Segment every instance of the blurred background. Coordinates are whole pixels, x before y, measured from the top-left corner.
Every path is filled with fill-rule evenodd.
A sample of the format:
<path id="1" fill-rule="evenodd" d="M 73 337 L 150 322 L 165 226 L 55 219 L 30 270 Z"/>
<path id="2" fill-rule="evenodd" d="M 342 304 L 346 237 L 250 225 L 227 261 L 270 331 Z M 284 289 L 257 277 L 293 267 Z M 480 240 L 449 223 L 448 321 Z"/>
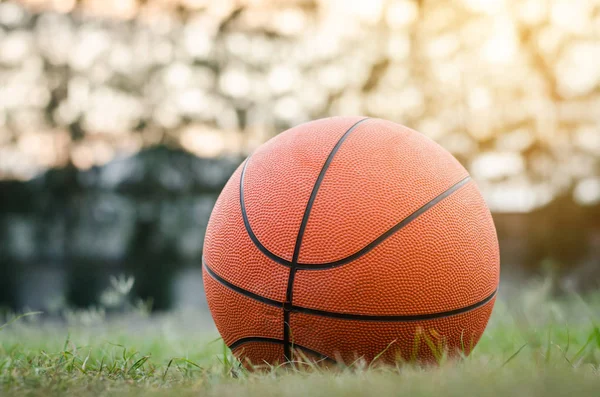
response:
<path id="1" fill-rule="evenodd" d="M 531 277 L 552 274 L 555 291 L 583 291 L 600 288 L 600 0 L 151 0 L 26 0 L 0 2 L 0 306 L 14 310 L 39 309 L 52 313 L 66 307 L 121 307 L 120 292 L 142 300 L 157 311 L 204 306 L 200 262 L 205 227 L 219 191 L 243 158 L 273 135 L 302 122 L 333 115 L 365 115 L 388 119 L 417 129 L 453 153 L 477 181 L 493 213 L 500 240 L 503 285 L 518 285 Z"/>

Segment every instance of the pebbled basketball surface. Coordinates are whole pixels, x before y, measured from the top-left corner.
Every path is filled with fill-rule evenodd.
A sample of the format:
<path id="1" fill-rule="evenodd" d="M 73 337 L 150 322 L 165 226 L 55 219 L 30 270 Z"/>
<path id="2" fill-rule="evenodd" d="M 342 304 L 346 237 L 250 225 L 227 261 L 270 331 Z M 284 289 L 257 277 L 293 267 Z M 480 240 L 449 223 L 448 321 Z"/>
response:
<path id="1" fill-rule="evenodd" d="M 497 238 L 491 216 L 474 182 L 454 157 L 428 138 L 408 128 L 385 120 L 356 117 L 335 117 L 306 123 L 281 133 L 256 150 L 233 174 L 216 203 L 208 225 L 204 246 L 203 275 L 208 304 L 220 334 L 237 357 L 252 364 L 285 362 L 299 355 L 315 360 L 351 362 L 360 357 L 370 362 L 379 355 L 380 361 L 409 360 L 432 360 L 443 349 L 451 355 L 460 351 L 468 355 L 483 333 L 494 304 L 499 280 L 499 256 Z"/>

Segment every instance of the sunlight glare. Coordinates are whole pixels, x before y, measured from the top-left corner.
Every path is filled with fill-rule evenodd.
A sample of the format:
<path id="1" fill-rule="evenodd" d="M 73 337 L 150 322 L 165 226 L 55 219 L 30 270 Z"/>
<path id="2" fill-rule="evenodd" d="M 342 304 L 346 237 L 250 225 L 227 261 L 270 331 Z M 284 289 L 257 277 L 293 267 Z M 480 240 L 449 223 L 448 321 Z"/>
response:
<path id="1" fill-rule="evenodd" d="M 514 23 L 508 18 L 503 18 L 495 21 L 492 35 L 485 44 L 482 50 L 483 55 L 486 60 L 492 63 L 510 63 L 514 58 L 518 49 L 517 38 Z"/>
<path id="2" fill-rule="evenodd" d="M 491 15 L 499 12 L 505 8 L 505 0 L 463 0 L 463 2 L 467 7 L 473 11 L 487 14 Z"/>

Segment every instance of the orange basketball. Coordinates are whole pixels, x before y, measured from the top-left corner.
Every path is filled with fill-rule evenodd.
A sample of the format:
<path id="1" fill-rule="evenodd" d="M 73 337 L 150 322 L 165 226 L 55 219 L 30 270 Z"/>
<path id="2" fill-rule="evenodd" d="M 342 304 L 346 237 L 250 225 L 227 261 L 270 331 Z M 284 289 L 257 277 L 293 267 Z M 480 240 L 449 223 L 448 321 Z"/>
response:
<path id="1" fill-rule="evenodd" d="M 467 355 L 483 333 L 494 304 L 499 281 L 499 251 L 493 220 L 476 185 L 456 159 L 432 140 L 406 127 L 385 120 L 357 117 L 334 117 L 306 123 L 281 133 L 257 149 L 236 171 L 223 189 L 210 218 L 204 244 L 203 275 L 208 304 L 217 327 L 225 342 L 239 359 L 255 364 L 285 362 L 298 356 L 349 363 L 362 356 L 368 363 L 383 352 L 378 360 L 389 362 L 399 359 L 432 360 L 443 348 L 450 356 L 460 351 Z"/>

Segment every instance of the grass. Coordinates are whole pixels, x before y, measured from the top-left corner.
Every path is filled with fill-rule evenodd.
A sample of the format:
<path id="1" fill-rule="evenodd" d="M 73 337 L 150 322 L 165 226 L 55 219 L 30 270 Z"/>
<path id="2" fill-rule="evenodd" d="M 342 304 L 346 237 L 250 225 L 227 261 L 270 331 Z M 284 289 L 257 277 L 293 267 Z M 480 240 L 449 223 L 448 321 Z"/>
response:
<path id="1" fill-rule="evenodd" d="M 206 313 L 179 312 L 153 317 L 136 310 L 106 319 L 101 312 L 88 311 L 69 314 L 66 323 L 43 320 L 34 315 L 18 319 L 0 329 L 0 395 L 111 395 L 166 394 L 225 396 L 327 396 L 331 395 L 466 396 L 600 396 L 600 295 L 551 297 L 548 283 L 539 283 L 528 288 L 511 290 L 503 287 L 488 328 L 472 355 L 462 360 L 444 360 L 439 366 L 426 368 L 413 365 L 399 365 L 395 367 L 369 367 L 359 362 L 351 366 L 328 369 L 287 367 L 274 368 L 269 372 L 250 373 L 240 368 L 207 322 Z"/>

